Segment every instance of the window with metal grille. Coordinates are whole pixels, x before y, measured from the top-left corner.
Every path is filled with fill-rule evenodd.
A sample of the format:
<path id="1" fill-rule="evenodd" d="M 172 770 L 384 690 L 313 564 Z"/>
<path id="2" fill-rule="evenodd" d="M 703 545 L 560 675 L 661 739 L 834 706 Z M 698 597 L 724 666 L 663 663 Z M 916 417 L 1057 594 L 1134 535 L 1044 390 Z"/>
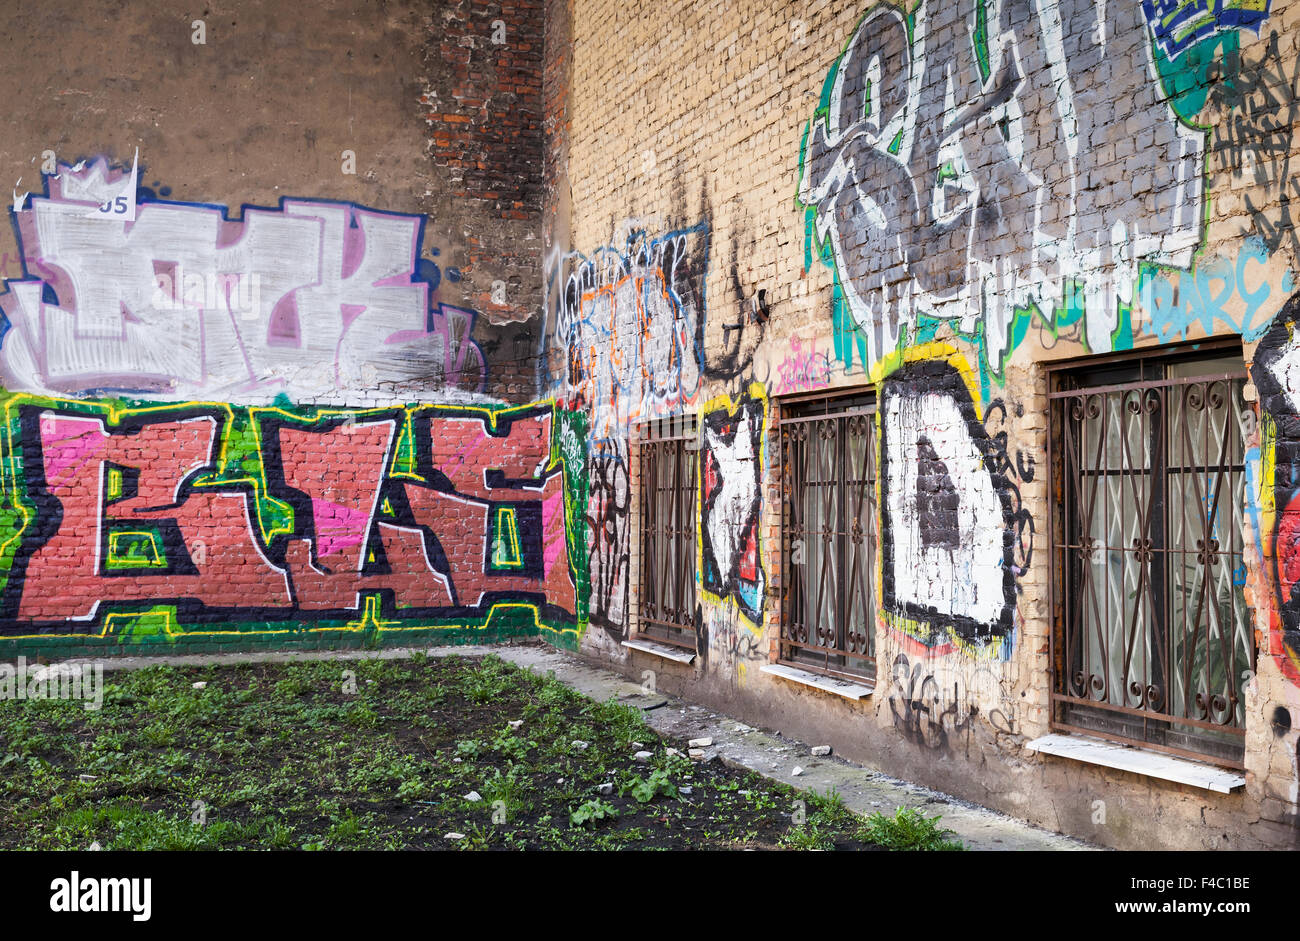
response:
<path id="1" fill-rule="evenodd" d="M 696 587 L 696 496 L 700 446 L 695 416 L 675 416 L 640 425 L 638 449 L 640 492 L 639 636 L 696 651 L 699 620 Z"/>
<path id="2" fill-rule="evenodd" d="M 1051 397 L 1054 491 L 1060 505 L 1052 520 L 1053 726 L 1241 767 L 1244 751 L 1244 685 L 1255 665 L 1254 636 L 1244 594 L 1243 512 L 1245 508 L 1244 369 L 1239 347 L 1236 352 L 1121 360 L 1061 372 Z"/>
<path id="3" fill-rule="evenodd" d="M 779 421 L 783 496 L 782 519 L 782 611 L 779 658 L 784 663 L 838 677 L 874 681 L 875 574 L 877 545 L 876 479 L 877 475 L 876 402 L 873 394 L 854 394 L 781 402 Z"/>

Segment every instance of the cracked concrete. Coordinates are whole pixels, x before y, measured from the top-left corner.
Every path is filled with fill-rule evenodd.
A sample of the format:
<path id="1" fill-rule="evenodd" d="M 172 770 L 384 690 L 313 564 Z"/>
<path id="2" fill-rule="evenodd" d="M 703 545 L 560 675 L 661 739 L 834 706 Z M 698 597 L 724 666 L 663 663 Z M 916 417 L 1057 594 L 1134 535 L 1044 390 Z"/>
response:
<path id="1" fill-rule="evenodd" d="M 540 673 L 554 672 L 556 678 L 589 697 L 602 701 L 611 698 L 642 709 L 649 725 L 660 734 L 677 739 L 712 738 L 712 744 L 705 749 L 705 760 L 715 757 L 730 766 L 746 769 L 795 787 L 825 793 L 834 788 L 848 807 L 858 813 L 891 812 L 898 807 L 914 807 L 942 816 L 944 825 L 972 850 L 1093 850 L 1099 848 L 1065 835 L 1054 833 L 970 802 L 868 769 L 833 756 L 812 756 L 811 745 L 760 729 L 683 699 L 645 690 L 618 673 L 595 666 L 542 643 L 524 645 L 399 647 L 376 650 L 243 653 L 223 655 L 191 655 L 112 658 L 101 661 L 106 671 L 161 665 L 190 666 L 244 662 L 286 662 L 305 659 L 404 659 L 418 650 L 429 656 L 478 656 L 494 654 L 521 667 Z"/>

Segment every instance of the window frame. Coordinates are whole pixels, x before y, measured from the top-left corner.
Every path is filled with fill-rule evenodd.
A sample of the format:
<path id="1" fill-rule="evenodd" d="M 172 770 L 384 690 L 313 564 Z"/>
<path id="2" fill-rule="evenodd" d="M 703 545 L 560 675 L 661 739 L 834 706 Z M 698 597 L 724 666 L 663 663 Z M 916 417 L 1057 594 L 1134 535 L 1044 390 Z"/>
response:
<path id="1" fill-rule="evenodd" d="M 1230 703 L 1233 722 L 1216 722 L 1177 715 L 1170 700 L 1168 679 L 1162 679 L 1160 708 L 1134 708 L 1106 701 L 1070 695 L 1070 678 L 1064 668 L 1072 642 L 1089 643 L 1077 637 L 1067 638 L 1068 621 L 1075 616 L 1075 603 L 1071 593 L 1085 591 L 1086 580 L 1078 569 L 1083 546 L 1073 546 L 1070 540 L 1081 533 L 1085 512 L 1081 506 L 1067 507 L 1067 499 L 1083 500 L 1082 471 L 1072 493 L 1066 486 L 1068 464 L 1065 436 L 1073 426 L 1063 417 L 1072 397 L 1120 394 L 1121 407 L 1130 390 L 1141 389 L 1142 398 L 1158 390 L 1162 405 L 1167 402 L 1167 391 L 1201 384 L 1206 393 L 1215 382 L 1226 382 L 1239 391 L 1250 380 L 1240 339 L 1235 337 L 1156 347 L 1126 353 L 1069 359 L 1046 364 L 1048 403 L 1047 461 L 1050 469 L 1048 503 L 1049 726 L 1052 731 L 1090 735 L 1128 745 L 1242 770 L 1249 712 L 1243 708 L 1239 723 L 1235 718 L 1238 705 Z M 1166 451 L 1175 419 L 1165 417 L 1172 412 L 1166 405 L 1149 431 L 1153 448 L 1144 463 L 1148 465 L 1149 489 L 1145 543 L 1157 553 L 1161 563 L 1157 574 L 1154 560 L 1140 562 L 1148 570 L 1141 576 L 1160 586 L 1160 594 L 1150 591 L 1152 607 L 1158 608 L 1143 622 L 1143 648 L 1158 652 L 1167 662 L 1157 664 L 1161 670 L 1176 664 L 1175 641 L 1186 642 L 1185 625 L 1180 639 L 1172 622 L 1177 605 L 1172 599 L 1186 576 L 1175 574 L 1180 558 L 1185 564 L 1186 546 L 1176 549 L 1167 543 L 1174 533 L 1170 519 L 1174 497 L 1171 482 L 1189 472 L 1199 473 L 1195 454 L 1190 468 Z M 1245 471 L 1247 443 L 1244 432 L 1240 441 L 1242 468 L 1237 468 L 1230 458 L 1225 462 L 1211 461 L 1212 451 L 1201 456 L 1202 472 L 1221 474 Z M 1216 475 L 1215 508 L 1205 525 L 1235 525 L 1232 503 L 1219 504 L 1218 495 L 1229 491 Z M 1072 382 L 1085 374 L 1107 369 L 1137 369 L 1138 380 L 1087 382 Z M 1260 653 L 1253 628 L 1253 609 L 1242 598 L 1242 609 L 1249 639 L 1248 669 L 1254 671 Z M 1199 361 L 1207 361 L 1206 371 L 1171 378 L 1170 367 Z M 1177 747 L 1149 735 L 1172 732 L 1205 750 Z M 1227 548 L 1214 544 L 1214 553 L 1228 556 L 1225 560 L 1212 553 L 1210 565 L 1230 565 L 1234 553 L 1231 541 Z M 1142 739 L 1114 731 L 1126 717 L 1134 723 L 1140 722 Z M 1214 368 L 1213 360 L 1234 354 L 1242 367 L 1227 372 Z M 1238 653 L 1232 633 L 1226 639 L 1228 654 L 1227 670 L 1235 672 Z M 1244 531 L 1232 534 L 1245 565 L 1246 542 Z M 1245 703 L 1245 679 L 1239 684 L 1229 682 L 1229 691 Z M 1098 724 L 1115 723 L 1109 729 L 1077 724 L 1079 718 L 1087 720 L 1095 713 Z M 1186 491 L 1178 491 L 1181 522 L 1187 524 Z M 1091 468 L 1093 474 L 1128 473 L 1128 467 L 1110 470 L 1108 455 L 1106 468 Z M 1192 644 L 1181 649 L 1195 656 L 1201 631 L 1197 624 Z M 1102 450 L 1111 432 L 1103 410 L 1102 417 Z M 1159 511 L 1160 545 L 1153 547 L 1157 507 Z M 1078 447 L 1082 445 L 1085 424 L 1078 425 Z M 1226 450 L 1230 440 L 1220 437 L 1213 440 Z M 1157 653 L 1144 653 L 1144 661 L 1152 664 Z M 1207 658 L 1211 632 L 1207 622 L 1206 634 Z M 1201 584 L 1208 586 L 1208 575 L 1200 574 Z M 1224 429 L 1232 416 L 1230 401 Z M 1152 669 L 1147 665 L 1147 681 L 1151 683 Z M 1138 635 L 1126 640 L 1131 648 Z M 1104 587 L 1109 587 L 1112 576 L 1109 572 Z M 1197 690 L 1198 697 L 1214 690 Z M 1220 623 L 1220 646 L 1225 643 Z M 1080 469 L 1084 456 L 1080 449 Z M 1196 574 L 1190 584 L 1198 584 Z M 1083 619 L 1075 630 L 1082 630 Z"/>
<path id="2" fill-rule="evenodd" d="M 779 551 L 780 591 L 777 636 L 772 640 L 777 664 L 874 688 L 877 680 L 876 633 L 880 610 L 878 574 L 881 562 L 879 489 L 880 483 L 879 389 L 874 385 L 860 385 L 776 397 L 775 427 L 780 474 Z M 793 636 L 792 593 L 794 586 L 791 515 L 793 478 L 787 439 L 791 427 L 833 418 L 837 423 L 836 457 L 847 454 L 847 422 L 855 418 L 865 420 L 865 482 L 846 477 L 847 460 L 837 460 L 835 554 L 839 579 L 834 581 L 836 612 L 836 647 L 814 643 L 811 633 L 802 641 Z M 865 655 L 847 643 L 852 621 L 848 615 L 855 605 L 845 597 L 850 586 L 843 585 L 850 555 L 849 505 L 855 483 L 865 483 L 858 518 L 865 512 L 869 528 L 857 536 L 866 562 L 859 561 L 858 573 L 863 579 L 861 591 L 866 593 L 867 622 L 854 636 L 865 642 Z M 816 662 L 817 651 L 823 652 L 821 664 Z M 862 666 L 849 669 L 850 661 L 855 661 Z M 797 649 L 810 652 L 799 657 Z"/>
<path id="3" fill-rule="evenodd" d="M 680 414 L 639 422 L 634 426 L 632 438 L 635 451 L 638 531 L 637 538 L 636 616 L 631 638 L 688 650 L 698 655 L 702 627 L 698 562 L 698 495 L 701 467 L 702 421 L 694 414 Z M 679 622 L 650 616 L 649 605 L 657 604 L 658 594 L 647 595 L 648 581 L 658 572 L 652 561 L 659 560 L 653 553 L 656 536 L 677 537 L 668 550 L 674 561 L 688 560 L 687 568 L 675 572 L 674 590 L 684 597 L 689 593 L 688 616 Z M 651 503 L 650 497 L 667 492 L 657 486 L 651 475 L 661 454 L 655 452 L 663 452 L 682 459 L 674 469 L 689 468 L 689 480 L 684 483 L 677 479 L 673 512 L 679 518 L 659 524 L 659 515 L 651 511 L 664 509 Z M 670 528 L 685 522 L 685 528 Z M 688 505 L 681 506 L 684 494 Z M 680 607 L 671 613 L 682 613 Z"/>

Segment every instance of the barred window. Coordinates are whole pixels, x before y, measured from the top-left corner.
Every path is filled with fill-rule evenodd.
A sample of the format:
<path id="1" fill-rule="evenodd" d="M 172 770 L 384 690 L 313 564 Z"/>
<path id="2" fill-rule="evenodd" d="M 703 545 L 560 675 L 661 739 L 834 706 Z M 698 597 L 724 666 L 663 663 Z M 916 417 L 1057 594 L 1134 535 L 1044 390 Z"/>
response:
<path id="1" fill-rule="evenodd" d="M 696 497 L 699 456 L 698 422 L 694 416 L 675 416 L 640 425 L 637 450 L 640 491 L 639 637 L 696 651 L 700 615 L 697 607 L 696 522 Z"/>
<path id="2" fill-rule="evenodd" d="M 1240 352 L 1223 355 L 1129 359 L 1060 372 L 1051 403 L 1054 491 L 1060 506 L 1052 522 L 1053 659 L 1053 726 L 1241 768 L 1244 754 L 1244 685 L 1255 665 L 1254 637 L 1244 596 L 1243 514 L 1245 510 L 1244 367 Z"/>
<path id="3" fill-rule="evenodd" d="M 848 679 L 874 681 L 875 574 L 877 553 L 877 479 L 876 402 L 874 395 L 860 393 L 782 403 L 779 421 L 783 495 L 782 520 L 782 611 L 779 660 L 794 666 Z"/>

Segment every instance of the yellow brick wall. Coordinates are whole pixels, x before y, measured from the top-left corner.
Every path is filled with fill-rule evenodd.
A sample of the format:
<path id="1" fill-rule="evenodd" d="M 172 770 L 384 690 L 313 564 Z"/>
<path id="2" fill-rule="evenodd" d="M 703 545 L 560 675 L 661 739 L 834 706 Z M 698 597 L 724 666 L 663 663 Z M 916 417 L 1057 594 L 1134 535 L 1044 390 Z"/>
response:
<path id="1" fill-rule="evenodd" d="M 1241 336 L 1246 367 L 1262 342 L 1281 348 L 1286 324 L 1267 334 L 1292 291 L 1297 261 L 1287 199 L 1300 196 L 1290 177 L 1300 105 L 1300 3 L 1234 4 L 1255 19 L 1246 29 L 1210 23 L 1198 44 L 1152 33 L 1137 4 L 1029 3 L 935 4 L 745 3 L 696 4 L 571 0 L 563 204 L 548 252 L 547 392 L 597 416 L 596 443 L 627 464 L 627 621 L 585 634 L 584 649 L 761 721 L 836 738 L 862 760 L 1100 842 L 1119 846 L 1236 847 L 1284 843 L 1295 811 L 1297 690 L 1272 558 L 1273 526 L 1290 493 L 1273 485 L 1274 437 L 1288 434 L 1285 378 L 1246 433 L 1254 482 L 1234 518 L 1244 519 L 1247 589 L 1258 637 L 1257 675 L 1245 678 L 1247 786 L 1227 796 L 1031 754 L 1023 745 L 1049 731 L 1050 690 L 1048 370 L 1051 361 L 1205 338 Z M 859 706 L 797 687 L 759 671 L 775 655 L 780 619 L 780 416 L 785 392 L 869 386 L 882 395 L 917 363 L 938 359 L 958 365 L 978 421 L 1006 434 L 1006 454 L 1034 470 L 1014 477 L 1014 501 L 1033 521 L 1031 563 L 1016 575 L 1012 627 L 1000 644 L 926 645 L 881 612 L 874 623 L 878 678 L 873 695 Z M 702 596 L 703 657 L 684 669 L 618 646 L 637 626 L 641 484 L 635 468 L 636 421 L 665 413 L 707 414 L 734 406 L 757 385 L 766 423 L 761 466 L 761 552 L 766 603 L 757 624 L 732 599 Z M 822 127 L 833 151 L 858 167 L 860 191 L 827 264 L 808 241 L 809 218 L 799 197 L 804 174 L 835 180 L 831 159 L 814 169 L 800 156 L 816 130 L 824 84 L 865 16 L 883 54 L 861 73 L 876 84 L 865 95 L 902 143 L 891 160 L 885 129 L 853 144 L 849 127 Z M 897 309 L 935 314 L 928 333 L 913 323 L 898 345 L 845 363 L 833 320 L 837 274 L 863 305 L 884 285 Z M 632 232 L 654 239 L 694 227 L 685 267 L 663 274 L 669 288 L 689 289 L 678 307 L 634 309 L 634 294 L 599 291 L 648 269 L 597 254 L 604 247 L 623 253 Z M 681 364 L 660 353 L 673 311 L 703 323 L 703 348 L 679 341 L 680 352 L 703 362 L 696 380 L 656 398 Z M 603 297 L 613 297 L 617 337 L 571 326 Z M 926 208 L 909 217 L 891 180 L 908 178 Z M 1055 297 L 1060 309 L 1016 320 L 1014 308 Z M 745 314 L 758 290 L 766 291 L 769 320 L 750 323 Z M 1083 313 L 1070 316 L 1061 284 L 1078 281 Z M 907 275 L 888 260 L 899 243 L 912 252 Z M 584 270 L 567 310 L 560 310 L 567 276 Z M 582 382 L 566 372 L 573 346 L 582 347 Z M 1109 824 L 1095 823 L 1097 799 L 1110 802 Z M 1257 389 L 1248 382 L 1245 396 L 1258 413 Z M 985 62 L 976 35 L 989 36 Z"/>

